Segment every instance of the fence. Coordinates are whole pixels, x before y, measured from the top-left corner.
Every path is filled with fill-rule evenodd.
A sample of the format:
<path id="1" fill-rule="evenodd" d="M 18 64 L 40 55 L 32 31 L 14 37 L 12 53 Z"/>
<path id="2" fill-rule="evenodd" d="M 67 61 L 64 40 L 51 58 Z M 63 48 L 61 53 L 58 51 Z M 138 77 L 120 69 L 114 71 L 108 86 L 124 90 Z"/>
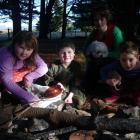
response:
<path id="1" fill-rule="evenodd" d="M 89 34 L 89 32 L 74 31 L 66 31 L 66 37 L 87 37 Z M 6 30 L 0 31 L 0 41 L 10 39 L 12 36 L 12 30 L 8 29 Z M 62 32 L 50 32 L 52 33 L 48 34 L 48 38 L 51 39 L 57 39 L 61 38 Z M 39 32 L 37 31 L 33 31 L 34 34 L 36 34 L 34 35 L 38 37 L 39 36 Z"/>

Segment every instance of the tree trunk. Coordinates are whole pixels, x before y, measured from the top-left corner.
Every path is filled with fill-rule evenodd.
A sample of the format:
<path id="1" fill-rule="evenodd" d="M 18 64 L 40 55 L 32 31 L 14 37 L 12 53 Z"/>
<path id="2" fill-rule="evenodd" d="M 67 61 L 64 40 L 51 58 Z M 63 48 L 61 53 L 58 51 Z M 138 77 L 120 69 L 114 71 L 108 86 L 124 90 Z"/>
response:
<path id="1" fill-rule="evenodd" d="M 50 0 L 48 5 L 46 9 L 46 16 L 45 14 L 46 23 L 45 29 L 46 35 L 47 39 L 48 37 L 47 36 L 49 32 L 50 34 L 51 30 L 51 23 L 52 13 L 52 9 L 55 2 L 55 0 Z"/>
<path id="2" fill-rule="evenodd" d="M 44 4 L 44 0 L 41 0 L 41 7 L 42 11 L 40 17 L 40 33 L 39 37 L 42 38 L 49 38 L 47 37 L 48 33 L 52 30 L 50 29 L 51 27 L 51 23 L 52 13 L 52 9 L 55 2 L 55 0 L 50 0 L 47 6 L 46 7 L 46 13 L 44 16 L 45 10 L 44 12 L 44 8 L 42 4 Z"/>
<path id="3" fill-rule="evenodd" d="M 28 30 L 31 31 L 32 31 L 32 18 L 33 6 L 34 0 L 29 0 L 29 7 L 28 5 L 29 11 L 29 23 Z"/>
<path id="4" fill-rule="evenodd" d="M 13 26 L 13 37 L 17 32 L 21 31 L 21 20 L 20 9 L 19 0 L 12 0 L 11 2 L 13 6 L 12 10 L 12 14 Z"/>
<path id="5" fill-rule="evenodd" d="M 65 38 L 66 31 L 67 21 L 67 13 L 66 15 L 67 2 L 69 0 L 64 0 L 64 6 L 63 15 L 63 19 L 62 32 L 62 39 Z"/>
<path id="6" fill-rule="evenodd" d="M 43 38 L 44 37 L 45 39 L 45 35 L 46 36 L 44 31 L 45 25 L 45 0 L 41 0 L 41 4 L 40 13 L 40 21 L 39 34 L 39 38 Z"/>

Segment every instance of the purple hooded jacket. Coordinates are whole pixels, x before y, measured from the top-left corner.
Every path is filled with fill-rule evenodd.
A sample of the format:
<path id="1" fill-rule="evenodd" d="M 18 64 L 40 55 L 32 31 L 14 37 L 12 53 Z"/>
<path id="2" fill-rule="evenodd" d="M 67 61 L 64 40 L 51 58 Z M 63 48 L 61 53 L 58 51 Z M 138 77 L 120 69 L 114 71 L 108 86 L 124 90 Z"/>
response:
<path id="1" fill-rule="evenodd" d="M 22 88 L 16 83 L 12 80 L 13 76 L 13 69 L 15 69 L 17 70 L 22 68 L 23 66 L 23 61 L 18 59 L 16 64 L 13 63 L 15 62 L 14 59 L 15 59 L 11 52 L 9 51 L 8 47 L 3 47 L 1 48 L 0 49 L 0 80 L 7 90 L 8 90 L 14 95 L 23 103 L 27 103 L 27 104 L 36 100 L 36 97 L 35 97 L 31 94 L 26 91 Z M 36 66 L 37 68 L 33 71 L 25 76 L 26 79 L 32 82 L 33 80 L 38 78 L 42 76 L 47 73 L 48 69 L 48 68 L 47 64 L 43 61 L 39 55 L 36 55 L 35 60 Z"/>

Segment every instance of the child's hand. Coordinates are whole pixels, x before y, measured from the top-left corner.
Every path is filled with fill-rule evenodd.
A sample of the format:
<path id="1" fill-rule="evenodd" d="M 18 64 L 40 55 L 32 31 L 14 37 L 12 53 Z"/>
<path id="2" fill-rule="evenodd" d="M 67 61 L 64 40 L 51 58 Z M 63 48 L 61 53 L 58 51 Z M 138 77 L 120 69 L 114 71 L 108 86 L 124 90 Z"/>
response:
<path id="1" fill-rule="evenodd" d="M 25 78 L 24 79 L 24 84 L 25 88 L 28 88 L 32 86 L 32 82 Z"/>
<path id="2" fill-rule="evenodd" d="M 65 88 L 62 83 L 61 84 L 60 82 L 56 84 L 58 85 L 62 88 L 61 89 L 65 90 Z"/>
<path id="3" fill-rule="evenodd" d="M 115 84 L 113 80 L 114 79 L 107 79 L 106 82 L 107 84 L 114 87 L 114 83 Z"/>
<path id="4" fill-rule="evenodd" d="M 32 106 L 32 107 L 40 101 L 39 97 L 35 96 L 34 97 L 32 100 L 32 102 L 28 105 Z"/>
<path id="5" fill-rule="evenodd" d="M 36 102 L 30 104 L 31 107 L 40 108 L 45 108 L 42 106 L 42 102 L 40 101 Z"/>
<path id="6" fill-rule="evenodd" d="M 65 98 L 65 103 L 73 103 L 72 98 L 74 94 L 71 92 L 70 93 L 66 99 Z"/>
<path id="7" fill-rule="evenodd" d="M 113 86 L 116 90 L 120 90 L 118 88 L 119 85 L 121 85 L 121 81 L 117 79 L 113 78 L 111 79 L 107 79 L 106 82 L 108 85 Z"/>
<path id="8" fill-rule="evenodd" d="M 32 103 L 28 104 L 32 107 L 43 108 L 44 108 L 43 103 L 45 101 L 36 96 L 34 96 Z"/>

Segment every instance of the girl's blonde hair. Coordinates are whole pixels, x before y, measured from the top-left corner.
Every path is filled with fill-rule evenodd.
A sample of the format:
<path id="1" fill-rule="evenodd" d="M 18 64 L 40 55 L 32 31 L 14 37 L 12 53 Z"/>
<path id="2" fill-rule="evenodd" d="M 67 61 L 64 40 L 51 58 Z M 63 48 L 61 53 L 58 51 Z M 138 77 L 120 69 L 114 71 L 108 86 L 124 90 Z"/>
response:
<path id="1" fill-rule="evenodd" d="M 139 53 L 139 49 L 137 45 L 132 41 L 125 41 L 127 42 L 123 42 L 120 46 L 120 54 L 125 53 L 129 54 L 133 54 L 138 55 Z"/>

